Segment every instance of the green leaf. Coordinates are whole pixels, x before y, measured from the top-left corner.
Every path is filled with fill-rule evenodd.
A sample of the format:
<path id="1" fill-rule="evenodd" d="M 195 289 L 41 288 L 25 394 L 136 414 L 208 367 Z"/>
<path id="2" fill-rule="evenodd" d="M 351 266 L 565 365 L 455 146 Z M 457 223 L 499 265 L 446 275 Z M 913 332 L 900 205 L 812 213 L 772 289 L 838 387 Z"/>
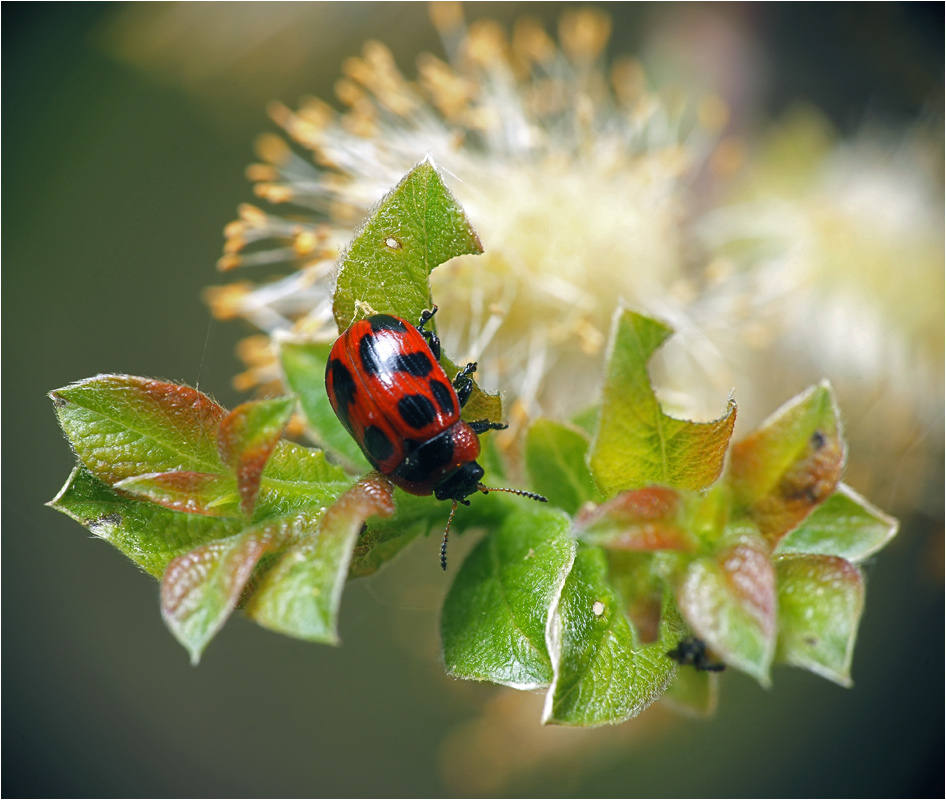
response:
<path id="1" fill-rule="evenodd" d="M 351 578 L 371 575 L 396 556 L 417 537 L 434 532 L 439 542 L 449 515 L 449 505 L 431 496 L 418 497 L 397 489 L 395 493 L 397 510 L 394 516 L 387 518 L 376 517 L 369 520 L 357 543 L 352 557 L 350 573 Z M 468 506 L 459 506 L 451 524 L 451 538 L 469 529 L 492 530 L 504 524 L 509 510 L 508 501 L 501 495 L 492 493 L 489 498 L 479 496 Z M 433 553 L 439 561 L 439 548 Z M 480 440 L 485 446 L 489 438 Z M 514 500 L 512 504 L 517 505 L 522 501 Z M 481 457 L 479 463 L 486 465 Z"/>
<path id="2" fill-rule="evenodd" d="M 685 501 L 681 524 L 687 531 L 701 543 L 701 547 L 711 552 L 715 551 L 720 545 L 720 541 L 738 534 L 737 528 L 742 529 L 749 535 L 757 535 L 758 531 L 751 520 L 741 519 L 732 521 L 732 498 L 728 487 L 722 482 L 718 482 L 710 489 L 698 494 L 691 493 L 681 498 Z"/>
<path id="3" fill-rule="evenodd" d="M 679 668 L 673 681 L 668 687 L 661 700 L 678 712 L 694 717 L 708 717 L 715 712 L 718 700 L 718 691 L 719 677 L 718 673 L 698 670 L 689 666 Z"/>
<path id="4" fill-rule="evenodd" d="M 503 422 L 502 400 L 500 395 L 486 392 L 475 381 L 473 389 L 466 403 L 461 410 L 461 418 L 465 421 L 469 422 L 481 420 L 488 420 L 492 422 Z M 451 382 L 455 379 L 460 367 L 444 356 L 441 356 L 440 363 Z"/>
<path id="5" fill-rule="evenodd" d="M 439 265 L 459 255 L 483 253 L 483 248 L 462 208 L 447 188 L 434 164 L 428 159 L 414 167 L 382 201 L 353 240 L 342 260 L 335 291 L 333 310 L 339 332 L 347 329 L 354 320 L 376 313 L 395 314 L 416 325 L 422 312 L 433 307 L 428 276 Z M 468 421 L 484 419 L 497 422 L 502 420 L 501 398 L 475 387 L 462 412 L 463 419 Z M 460 367 L 444 356 L 439 361 L 452 381 Z M 437 322 L 431 319 L 426 328 L 435 332 Z"/>
<path id="6" fill-rule="evenodd" d="M 673 331 L 662 323 L 620 308 L 615 316 L 599 421 L 591 447 L 589 462 L 595 481 L 604 495 L 609 498 L 618 492 L 654 484 L 680 489 L 700 490 L 712 484 L 720 474 L 735 420 L 736 408 L 734 401 L 730 400 L 726 416 L 712 422 L 699 423 L 676 419 L 663 412 L 652 389 L 647 370 L 647 361 Z"/>
<path id="7" fill-rule="evenodd" d="M 549 419 L 537 419 L 528 430 L 525 443 L 525 460 L 531 486 L 539 493 L 548 497 L 550 502 L 573 515 L 586 502 L 600 502 L 601 498 L 585 462 L 590 440 L 580 429 L 559 423 Z"/>
<path id="8" fill-rule="evenodd" d="M 256 520 L 290 514 L 294 511 L 329 505 L 351 485 L 352 481 L 340 467 L 328 463 L 323 450 L 306 448 L 287 441 L 279 441 L 275 446 L 260 479 L 260 489 L 256 505 Z M 217 475 L 204 473 L 173 472 L 138 476 L 120 481 L 114 487 L 140 499 L 158 503 L 174 510 L 216 516 L 241 516 L 236 478 L 230 475 Z"/>
<path id="9" fill-rule="evenodd" d="M 879 551 L 897 534 L 898 521 L 879 510 L 849 487 L 842 483 L 838 485 L 837 491 L 816 508 L 800 525 L 780 540 L 776 549 L 776 554 L 802 553 L 838 556 L 852 562 L 859 562 Z"/>
<path id="10" fill-rule="evenodd" d="M 864 604 L 864 580 L 858 568 L 842 558 L 816 555 L 789 555 L 776 558 L 779 636 L 776 655 L 777 661 L 805 668 L 843 686 L 851 686 L 850 670 L 857 630 Z"/>
<path id="11" fill-rule="evenodd" d="M 316 441 L 340 460 L 351 473 L 360 474 L 368 471 L 370 467 L 358 445 L 338 420 L 327 396 L 325 384 L 326 366 L 332 343 L 318 342 L 280 342 L 279 347 L 280 359 L 288 386 L 297 395 L 310 432 Z"/>
<path id="12" fill-rule="evenodd" d="M 262 577 L 246 608 L 246 613 L 260 624 L 275 631 L 306 640 L 336 644 L 338 611 L 355 541 L 366 519 L 375 515 L 387 516 L 393 513 L 392 485 L 374 473 L 359 481 L 321 515 L 306 513 L 298 515 L 311 533 L 285 551 Z"/>
<path id="13" fill-rule="evenodd" d="M 495 434 L 479 436 L 481 451 L 477 461 L 485 470 L 485 476 L 483 480 L 490 485 L 508 485 L 509 477 L 509 466 L 503 448 L 499 445 Z"/>
<path id="14" fill-rule="evenodd" d="M 284 440 L 276 444 L 261 477 L 255 515 L 257 519 L 289 514 L 295 510 L 330 504 L 353 483 L 341 467 L 328 463 L 323 450 L 307 448 Z M 217 516 L 240 516 L 238 486 L 233 476 L 202 473 L 174 472 L 139 476 L 121 481 L 114 486 L 120 490 L 179 511 Z"/>
<path id="15" fill-rule="evenodd" d="M 586 408 L 576 414 L 572 417 L 571 422 L 581 430 L 585 431 L 589 437 L 593 437 L 597 429 L 599 422 L 601 407 L 597 404 Z"/>
<path id="16" fill-rule="evenodd" d="M 447 188 L 434 164 L 428 158 L 414 167 L 390 193 L 385 196 L 354 239 L 342 260 L 335 291 L 333 310 L 339 331 L 344 331 L 357 318 L 373 313 L 391 313 L 412 321 L 419 320 L 421 312 L 432 307 L 429 285 L 429 273 L 439 265 L 459 255 L 483 253 L 482 246 L 463 210 Z"/>
<path id="17" fill-rule="evenodd" d="M 575 519 L 575 531 L 584 542 L 616 550 L 645 551 L 669 550 L 676 551 L 691 551 L 696 549 L 696 542 L 681 521 L 686 509 L 683 500 L 678 492 L 672 489 L 655 486 L 621 493 L 604 504 L 582 510 Z"/>
<path id="18" fill-rule="evenodd" d="M 221 459 L 236 475 L 241 510 L 250 518 L 253 514 L 264 468 L 292 413 L 296 401 L 291 398 L 277 398 L 268 400 L 254 401 L 241 404 L 220 421 L 218 432 L 218 452 Z"/>
<path id="19" fill-rule="evenodd" d="M 316 517 L 309 514 L 302 514 L 295 517 L 276 519 L 248 528 L 239 535 L 206 544 L 174 559 L 167 568 L 161 584 L 161 611 L 167 626 L 190 654 L 192 663 L 197 664 L 205 647 L 227 620 L 240 599 L 259 560 L 266 554 L 282 548 L 314 530 Z"/>
<path id="20" fill-rule="evenodd" d="M 766 548 L 761 539 L 746 537 L 725 547 L 715 557 L 699 557 L 692 560 L 677 578 L 675 589 L 677 605 L 694 633 L 727 663 L 748 673 L 765 686 L 770 684 L 769 672 L 776 643 L 776 604 L 775 573 Z"/>
<path id="21" fill-rule="evenodd" d="M 547 685 L 552 680 L 552 666 L 546 646 L 546 629 L 550 609 L 557 599 L 574 557 L 575 545 L 568 533 L 569 521 L 562 513 L 548 508 L 526 507 L 512 511 L 501 525 L 482 540 L 462 564 L 444 603 L 441 620 L 441 633 L 446 671 L 456 677 L 493 682 L 524 689 Z"/>
<path id="22" fill-rule="evenodd" d="M 235 477 L 210 473 L 178 471 L 163 473 L 151 473 L 123 479 L 115 484 L 114 488 L 142 500 L 159 504 L 175 511 L 212 516 L 240 517 L 239 496 Z"/>
<path id="23" fill-rule="evenodd" d="M 257 520 L 267 517 L 288 515 L 295 510 L 306 510 L 330 505 L 352 485 L 352 481 L 342 468 L 327 461 L 324 451 L 300 446 L 282 439 L 275 447 L 263 472 L 255 516 Z"/>
<path id="24" fill-rule="evenodd" d="M 207 396 L 189 387 L 126 375 L 98 375 L 50 393 L 60 423 L 80 461 L 101 480 L 113 484 L 125 478 L 144 474 L 177 471 L 217 473 L 222 471 L 216 443 L 217 428 L 227 412 Z"/>
<path id="25" fill-rule="evenodd" d="M 543 719 L 545 723 L 581 726 L 619 723 L 638 715 L 661 695 L 674 674 L 676 666 L 666 654 L 682 635 L 682 625 L 665 614 L 658 643 L 643 646 L 622 611 L 622 604 L 609 582 L 606 554 L 602 549 L 580 547 L 549 626 L 548 643 L 554 671 L 554 682 L 547 695 Z"/>
<path id="26" fill-rule="evenodd" d="M 201 545 L 236 534 L 245 526 L 245 520 L 175 512 L 154 503 L 143 502 L 118 494 L 83 466 L 75 468 L 60 493 L 47 505 L 70 516 L 97 536 L 111 544 L 151 575 L 159 578 L 173 559 Z"/>
<path id="27" fill-rule="evenodd" d="M 726 480 L 732 489 L 736 510 L 749 515 L 772 546 L 797 525 L 818 505 L 834 492 L 843 469 L 845 453 L 838 410 L 830 384 L 823 383 L 809 389 L 780 408 L 754 432 L 733 446 Z"/>
<path id="28" fill-rule="evenodd" d="M 664 584 L 658 574 L 653 553 L 618 550 L 608 550 L 607 554 L 611 584 L 622 600 L 622 606 L 626 615 L 635 628 L 641 642 L 647 644 L 653 643 L 659 638 L 664 594 Z"/>
<path id="29" fill-rule="evenodd" d="M 419 535 L 425 535 L 433 528 L 443 529 L 446 525 L 449 507 L 431 496 L 419 497 L 398 490 L 395 494 L 396 500 L 396 513 L 388 518 L 376 517 L 370 519 L 355 546 L 351 560 L 349 578 L 371 575 L 396 556 Z M 439 549 L 431 554 L 431 561 L 439 566 Z M 460 529 L 455 517 L 454 531 Z"/>

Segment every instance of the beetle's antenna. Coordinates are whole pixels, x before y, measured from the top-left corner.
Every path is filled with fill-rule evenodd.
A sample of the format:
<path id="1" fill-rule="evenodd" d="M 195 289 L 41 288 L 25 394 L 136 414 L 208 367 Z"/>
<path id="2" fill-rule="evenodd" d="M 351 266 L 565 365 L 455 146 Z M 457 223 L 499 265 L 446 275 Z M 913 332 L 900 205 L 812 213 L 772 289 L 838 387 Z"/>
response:
<path id="1" fill-rule="evenodd" d="M 449 531 L 452 520 L 457 509 L 457 501 L 453 500 L 450 514 L 447 523 L 443 538 L 441 549 L 441 562 L 442 570 L 446 572 L 447 564 L 447 558 L 446 554 L 447 548 Z"/>
<path id="2" fill-rule="evenodd" d="M 529 498 L 539 502 L 548 502 L 547 498 L 539 494 L 523 490 L 507 488 L 493 487 L 487 487 L 482 484 L 477 484 L 477 489 L 486 495 L 491 491 L 511 493 Z"/>

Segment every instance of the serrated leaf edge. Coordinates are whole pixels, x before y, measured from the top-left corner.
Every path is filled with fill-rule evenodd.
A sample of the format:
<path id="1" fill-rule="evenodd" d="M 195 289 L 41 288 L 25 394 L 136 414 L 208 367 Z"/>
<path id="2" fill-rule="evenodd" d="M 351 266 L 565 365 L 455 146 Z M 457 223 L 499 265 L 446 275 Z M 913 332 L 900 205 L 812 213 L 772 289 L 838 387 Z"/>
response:
<path id="1" fill-rule="evenodd" d="M 856 559 L 842 556 L 853 564 L 858 564 L 877 553 L 889 544 L 899 531 L 900 523 L 898 519 L 886 513 L 865 498 L 855 490 L 843 482 L 839 482 L 834 493 L 840 493 L 858 505 L 868 514 L 874 517 L 880 522 L 887 526 L 888 532 L 878 543 L 871 548 L 864 550 Z M 805 524 L 807 517 L 783 536 L 779 543 L 786 541 L 791 533 Z M 781 551 L 778 544 L 773 552 L 774 556 L 793 555 L 795 551 Z"/>

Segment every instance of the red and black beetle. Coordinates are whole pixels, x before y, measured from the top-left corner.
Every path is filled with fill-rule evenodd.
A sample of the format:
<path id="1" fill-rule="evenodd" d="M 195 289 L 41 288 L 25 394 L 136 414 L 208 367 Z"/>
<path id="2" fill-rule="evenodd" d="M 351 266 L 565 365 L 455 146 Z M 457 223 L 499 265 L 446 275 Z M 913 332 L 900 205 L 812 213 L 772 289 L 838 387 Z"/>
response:
<path id="1" fill-rule="evenodd" d="M 357 443 L 370 463 L 404 491 L 419 496 L 434 494 L 438 500 L 451 500 L 453 504 L 441 548 L 441 566 L 446 570 L 446 549 L 450 523 L 458 503 L 470 505 L 466 498 L 476 492 L 507 491 L 547 503 L 546 497 L 525 491 L 487 487 L 480 483 L 485 471 L 476 461 L 480 451 L 479 435 L 491 429 L 503 429 L 507 425 L 481 420 L 467 423 L 459 414 L 471 395 L 476 362 L 468 363 L 451 382 L 439 363 L 441 345 L 436 335 L 424 328 L 437 311 L 436 307 L 424 311 L 416 327 L 402 318 L 385 314 L 373 315 L 352 324 L 334 343 L 326 367 L 326 391 L 337 417 Z"/>

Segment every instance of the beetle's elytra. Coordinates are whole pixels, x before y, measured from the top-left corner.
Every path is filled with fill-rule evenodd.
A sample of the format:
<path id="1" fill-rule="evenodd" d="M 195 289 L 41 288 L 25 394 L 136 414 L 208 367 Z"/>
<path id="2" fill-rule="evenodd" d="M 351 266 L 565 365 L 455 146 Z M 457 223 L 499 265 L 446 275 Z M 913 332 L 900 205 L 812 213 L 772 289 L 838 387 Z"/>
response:
<path id="1" fill-rule="evenodd" d="M 489 488 L 479 483 L 485 472 L 476 460 L 480 452 L 479 435 L 491 429 L 503 429 L 506 425 L 482 420 L 467 423 L 459 415 L 471 394 L 476 363 L 468 363 L 451 383 L 440 364 L 440 343 L 436 335 L 424 328 L 437 311 L 436 305 L 431 311 L 424 311 L 417 327 L 394 315 L 377 314 L 355 322 L 334 342 L 326 367 L 326 391 L 337 417 L 357 443 L 370 463 L 404 491 L 421 496 L 430 494 L 453 503 L 441 550 L 441 565 L 446 570 L 446 546 L 450 523 L 458 503 L 469 505 L 467 497 L 477 491 L 508 491 L 546 503 L 546 498 L 527 491 Z"/>

